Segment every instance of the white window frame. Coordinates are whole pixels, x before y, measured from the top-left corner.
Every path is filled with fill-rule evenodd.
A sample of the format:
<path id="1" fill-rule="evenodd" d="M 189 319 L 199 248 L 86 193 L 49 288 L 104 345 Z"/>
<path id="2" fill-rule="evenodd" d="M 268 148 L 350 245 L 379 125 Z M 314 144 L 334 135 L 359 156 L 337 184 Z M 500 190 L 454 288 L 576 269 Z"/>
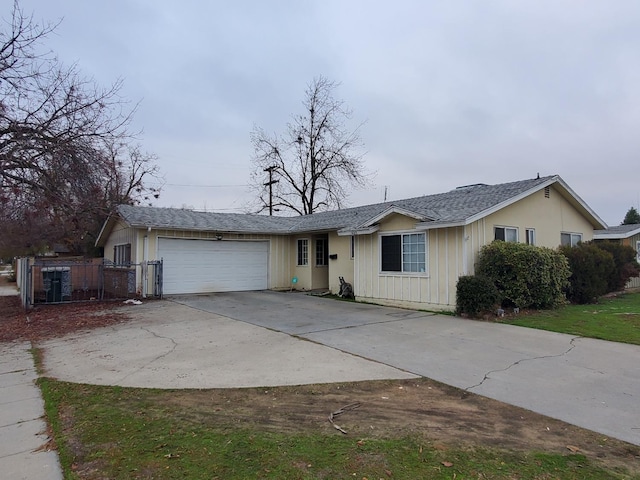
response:
<path id="1" fill-rule="evenodd" d="M 428 235 L 424 232 L 408 231 L 410 232 L 387 232 L 379 236 L 379 269 L 381 274 L 404 275 L 413 275 L 424 276 L 428 275 Z M 383 270 L 383 237 L 394 237 L 399 235 L 400 239 L 400 270 Z M 424 240 L 421 244 L 425 246 L 423 252 L 413 252 L 405 251 L 407 244 L 405 241 L 405 237 L 415 236 L 413 235 L 421 236 Z M 417 263 L 420 267 L 420 261 L 416 262 L 406 262 L 407 255 L 418 254 L 418 257 L 420 253 L 423 253 L 423 266 L 422 270 L 415 271 L 405 270 L 407 264 Z"/>
<path id="2" fill-rule="evenodd" d="M 518 227 L 498 225 L 494 227 L 494 240 L 499 240 L 507 242 L 512 242 L 517 243 L 519 240 L 519 229 Z M 498 230 L 503 230 L 504 239 L 498 239 L 496 235 Z M 507 232 L 515 232 L 515 240 L 510 240 L 507 236 Z"/>
<path id="3" fill-rule="evenodd" d="M 536 245 L 535 230 L 536 229 L 531 228 L 527 228 L 526 231 L 526 243 L 530 245 Z"/>
<path id="4" fill-rule="evenodd" d="M 571 232 L 561 232 L 561 240 L 560 244 L 563 246 L 567 245 L 572 247 L 577 246 L 578 242 L 582 242 L 583 237 L 583 233 Z M 563 242 L 563 239 L 567 237 L 565 236 L 569 236 L 569 243 Z"/>
<path id="5" fill-rule="evenodd" d="M 639 264 L 640 262 L 640 241 L 636 241 L 636 255 L 637 255 L 636 259 Z"/>
<path id="6" fill-rule="evenodd" d="M 303 238 L 301 239 L 297 239 L 296 246 L 297 244 L 296 255 L 296 266 L 308 266 L 309 262 L 309 238 Z"/>

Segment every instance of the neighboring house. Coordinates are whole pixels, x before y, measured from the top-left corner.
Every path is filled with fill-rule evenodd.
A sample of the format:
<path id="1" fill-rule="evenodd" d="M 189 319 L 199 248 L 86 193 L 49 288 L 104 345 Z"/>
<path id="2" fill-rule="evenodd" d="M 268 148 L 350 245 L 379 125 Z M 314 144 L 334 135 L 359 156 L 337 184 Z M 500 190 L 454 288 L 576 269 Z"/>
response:
<path id="1" fill-rule="evenodd" d="M 628 245 L 635 249 L 636 253 L 636 258 L 639 264 L 640 262 L 640 224 L 632 224 L 609 227 L 604 230 L 596 230 L 594 233 L 594 240 L 599 241 L 612 241 L 620 243 L 624 245 Z M 626 288 L 640 288 L 640 277 L 631 278 L 627 284 Z"/>
<path id="2" fill-rule="evenodd" d="M 340 276 L 352 284 L 357 300 L 422 309 L 454 309 L 456 300 L 456 284 L 459 276 L 472 274 L 479 250 L 496 239 L 534 244 L 551 248 L 593 239 L 594 230 L 607 228 L 605 224 L 558 175 L 495 185 L 469 185 L 445 193 L 295 217 L 210 213 L 164 208 L 121 206 L 105 224 L 95 244 L 104 248 L 105 257 L 121 265 L 159 259 L 164 261 L 164 294 L 197 293 L 268 289 L 329 290 L 338 293 Z"/>

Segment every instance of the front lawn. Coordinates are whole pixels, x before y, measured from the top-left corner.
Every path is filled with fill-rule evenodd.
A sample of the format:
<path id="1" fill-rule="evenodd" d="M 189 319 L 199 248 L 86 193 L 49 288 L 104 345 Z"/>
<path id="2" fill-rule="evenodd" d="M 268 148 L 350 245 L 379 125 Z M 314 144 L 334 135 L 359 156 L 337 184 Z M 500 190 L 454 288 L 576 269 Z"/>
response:
<path id="1" fill-rule="evenodd" d="M 165 390 L 79 385 L 44 378 L 39 380 L 66 479 L 333 479 L 543 479 L 640 480 L 640 448 L 512 406 L 423 379 L 266 388 L 190 390 Z M 347 410 L 334 421 L 348 433 L 341 433 L 328 422 L 328 413 L 355 402 L 359 408 Z"/>
<path id="2" fill-rule="evenodd" d="M 557 309 L 541 311 L 529 314 L 522 314 L 501 319 L 505 323 L 521 326 L 606 340 L 640 345 L 640 293 L 627 293 L 608 298 L 601 298 L 599 304 L 575 305 L 567 305 Z"/>

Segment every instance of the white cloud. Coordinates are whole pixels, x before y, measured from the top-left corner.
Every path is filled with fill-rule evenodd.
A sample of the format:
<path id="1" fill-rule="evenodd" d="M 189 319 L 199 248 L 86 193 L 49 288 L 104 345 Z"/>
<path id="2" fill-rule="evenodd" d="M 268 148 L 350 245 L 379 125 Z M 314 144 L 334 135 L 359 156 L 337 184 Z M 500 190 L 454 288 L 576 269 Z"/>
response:
<path id="1" fill-rule="evenodd" d="M 248 135 L 255 123 L 270 131 L 280 131 L 299 107 L 307 83 L 320 73 L 342 83 L 338 93 L 354 110 L 354 125 L 367 119 L 362 131 L 369 168 L 379 172 L 374 188 L 351 196 L 356 203 L 381 201 L 383 185 L 389 185 L 393 198 L 440 192 L 462 184 L 503 182 L 558 172 L 607 223 L 619 224 L 630 205 L 638 206 L 640 187 L 635 179 L 640 72 L 640 3 L 628 0 L 609 2 L 598 0 L 449 2 L 337 0 L 299 2 L 295 0 L 216 2 L 123 1 L 89 2 L 78 0 L 22 0 L 22 8 L 40 18 L 63 21 L 47 46 L 103 85 L 122 77 L 125 81 L 124 95 L 140 103 L 134 127 L 144 129 L 144 148 L 157 154 L 168 183 L 200 185 L 242 185 L 249 180 L 251 148 Z M 239 208 L 248 194 L 243 187 L 167 187 L 158 204 L 230 209 Z"/>

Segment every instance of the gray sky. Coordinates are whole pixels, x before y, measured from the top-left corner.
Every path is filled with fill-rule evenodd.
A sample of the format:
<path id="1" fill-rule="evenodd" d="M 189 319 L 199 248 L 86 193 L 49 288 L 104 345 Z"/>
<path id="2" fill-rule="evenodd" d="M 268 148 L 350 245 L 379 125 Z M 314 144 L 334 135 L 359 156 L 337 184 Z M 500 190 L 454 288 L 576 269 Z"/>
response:
<path id="1" fill-rule="evenodd" d="M 366 120 L 362 130 L 367 168 L 376 174 L 371 188 L 353 193 L 349 203 L 353 205 L 381 202 L 385 185 L 391 199 L 437 193 L 470 183 L 499 183 L 558 173 L 610 226 L 619 224 L 630 206 L 640 207 L 638 148 L 640 141 L 640 2 L 633 0 L 428 1 L 270 0 L 199 1 L 193 0 L 20 0 L 22 8 L 38 20 L 63 21 L 47 44 L 66 64 L 77 63 L 81 72 L 106 86 L 121 78 L 125 81 L 122 95 L 140 104 L 132 128 L 144 130 L 140 140 L 146 150 L 156 154 L 167 184 L 157 205 L 237 212 L 247 203 L 252 151 L 249 134 L 255 124 L 270 132 L 282 132 L 292 113 L 299 113 L 306 85 L 318 74 L 342 83 L 336 94 L 354 110 L 353 126 Z M 0 0 L 6 18 L 13 1 Z"/>

